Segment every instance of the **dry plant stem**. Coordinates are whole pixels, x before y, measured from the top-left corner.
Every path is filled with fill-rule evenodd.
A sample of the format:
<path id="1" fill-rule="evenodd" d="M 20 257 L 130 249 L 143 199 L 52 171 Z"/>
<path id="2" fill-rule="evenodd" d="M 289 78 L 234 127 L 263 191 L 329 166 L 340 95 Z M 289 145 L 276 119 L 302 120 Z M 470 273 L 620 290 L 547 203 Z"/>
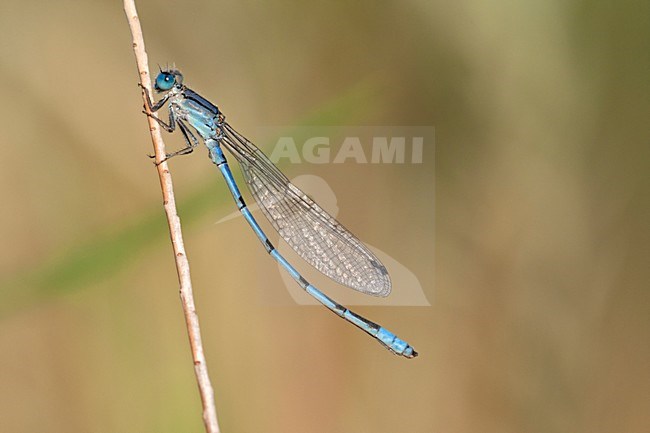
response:
<path id="1" fill-rule="evenodd" d="M 203 419 L 207 433 L 219 433 L 219 429 L 212 385 L 209 378 L 202 344 L 198 316 L 196 312 L 193 296 L 189 265 L 184 246 L 181 229 L 180 220 L 177 214 L 171 176 L 166 162 L 162 162 L 157 168 L 163 195 L 163 202 L 171 237 L 180 287 L 180 295 L 189 337 L 194 366 L 203 408 Z M 147 55 L 144 46 L 144 42 L 141 28 L 135 5 L 134 0 L 124 0 L 124 8 L 131 31 L 133 40 L 133 47 L 140 76 L 140 83 L 152 94 Z M 151 118 L 147 116 L 155 153 L 156 161 L 161 161 L 165 156 L 165 148 L 158 123 Z"/>

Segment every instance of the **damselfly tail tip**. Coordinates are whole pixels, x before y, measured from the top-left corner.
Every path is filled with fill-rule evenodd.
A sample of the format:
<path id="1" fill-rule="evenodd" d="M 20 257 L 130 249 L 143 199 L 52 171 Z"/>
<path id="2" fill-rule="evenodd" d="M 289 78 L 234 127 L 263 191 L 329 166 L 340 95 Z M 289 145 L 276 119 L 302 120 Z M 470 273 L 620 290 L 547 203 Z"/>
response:
<path id="1" fill-rule="evenodd" d="M 408 353 L 405 351 L 404 355 L 407 359 L 411 359 L 417 357 L 419 354 L 413 348 L 409 347 L 410 351 L 409 349 Z"/>

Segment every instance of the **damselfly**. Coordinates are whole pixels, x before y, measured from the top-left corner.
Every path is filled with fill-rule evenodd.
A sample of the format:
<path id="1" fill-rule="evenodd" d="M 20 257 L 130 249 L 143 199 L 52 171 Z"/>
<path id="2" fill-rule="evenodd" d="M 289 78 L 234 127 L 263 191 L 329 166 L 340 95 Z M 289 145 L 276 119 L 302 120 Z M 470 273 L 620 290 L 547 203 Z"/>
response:
<path id="1" fill-rule="evenodd" d="M 155 104 L 145 88 L 149 116 L 153 118 L 168 132 L 173 132 L 178 126 L 186 142 L 186 147 L 167 155 L 163 161 L 177 155 L 190 154 L 199 143 L 192 130 L 199 135 L 208 149 L 210 159 L 220 170 L 239 210 L 269 253 L 307 293 L 338 316 L 362 329 L 395 354 L 410 358 L 417 356 L 417 352 L 407 343 L 382 327 L 349 310 L 324 294 L 306 280 L 301 275 L 274 247 L 247 207 L 233 176 L 222 149 L 222 145 L 239 162 L 246 183 L 262 212 L 284 240 L 304 259 L 314 267 L 336 282 L 366 294 L 384 297 L 390 293 L 391 283 L 387 270 L 372 252 L 353 235 L 298 188 L 252 143 L 236 131 L 225 121 L 225 117 L 216 106 L 183 84 L 183 75 L 176 69 L 160 70 L 154 85 L 155 90 L 164 95 Z M 169 118 L 167 123 L 153 114 L 162 108 L 167 103 Z"/>

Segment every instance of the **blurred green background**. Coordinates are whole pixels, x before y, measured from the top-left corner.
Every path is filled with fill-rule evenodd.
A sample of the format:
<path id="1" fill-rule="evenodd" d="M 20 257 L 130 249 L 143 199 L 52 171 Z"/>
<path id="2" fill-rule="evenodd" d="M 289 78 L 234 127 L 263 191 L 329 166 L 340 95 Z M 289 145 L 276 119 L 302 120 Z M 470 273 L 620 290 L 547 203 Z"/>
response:
<path id="1" fill-rule="evenodd" d="M 279 274 L 241 219 L 217 225 L 213 222 L 235 210 L 223 182 L 203 150 L 171 163 L 222 430 L 226 432 L 549 432 L 641 432 L 650 422 L 649 384 L 649 130 L 650 12 L 648 2 L 562 1 L 537 2 L 477 1 L 328 2 L 150 1 L 137 2 L 151 64 L 173 62 L 185 72 L 186 82 L 219 104 L 233 125 L 264 148 L 264 138 L 257 128 L 275 125 L 430 125 L 436 128 L 435 177 L 407 166 L 388 169 L 380 187 L 362 179 L 374 168 L 360 165 L 282 167 L 292 177 L 310 169 L 327 180 L 336 192 L 343 224 L 417 273 L 432 307 L 360 307 L 356 309 L 410 341 L 422 355 L 412 362 L 392 356 L 367 337 L 319 307 L 266 305 L 258 299 L 260 285 L 283 287 Z M 0 294 L 0 432 L 200 432 L 203 428 L 157 176 L 145 153 L 152 151 L 139 93 L 130 36 L 120 1 L 3 1 L 0 5 L 0 71 L 4 79 L 0 119 L 2 127 Z M 183 144 L 177 136 L 166 139 L 170 149 Z M 424 154 L 433 173 L 432 148 Z"/>

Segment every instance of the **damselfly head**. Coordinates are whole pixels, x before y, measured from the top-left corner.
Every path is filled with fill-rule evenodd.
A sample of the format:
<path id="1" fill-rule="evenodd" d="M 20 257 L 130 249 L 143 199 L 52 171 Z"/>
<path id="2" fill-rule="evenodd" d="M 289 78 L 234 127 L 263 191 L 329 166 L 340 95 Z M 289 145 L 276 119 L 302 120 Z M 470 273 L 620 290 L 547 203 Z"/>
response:
<path id="1" fill-rule="evenodd" d="M 183 75 L 179 70 L 175 69 L 168 69 L 164 70 L 161 70 L 156 79 L 154 85 L 155 90 L 158 92 L 165 92 L 170 90 L 174 87 L 181 87 L 183 82 Z"/>

